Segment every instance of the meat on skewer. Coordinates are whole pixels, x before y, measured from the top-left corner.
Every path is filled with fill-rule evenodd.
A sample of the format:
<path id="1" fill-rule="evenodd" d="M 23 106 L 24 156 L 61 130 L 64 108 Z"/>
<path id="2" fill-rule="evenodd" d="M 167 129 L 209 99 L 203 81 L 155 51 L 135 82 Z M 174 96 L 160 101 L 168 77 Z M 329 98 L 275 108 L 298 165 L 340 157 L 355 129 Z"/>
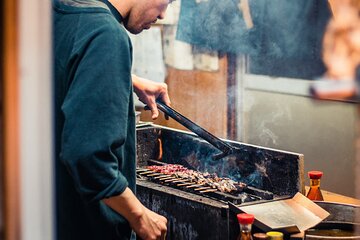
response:
<path id="1" fill-rule="evenodd" d="M 229 178 L 218 177 L 215 173 L 211 173 L 205 172 L 203 173 L 189 169 L 181 165 L 177 164 L 168 164 L 159 166 L 157 165 L 148 166 L 147 168 L 152 171 L 163 174 L 168 175 L 189 181 L 194 184 L 199 185 L 208 186 L 214 189 L 217 189 L 222 192 L 240 192 L 246 187 L 246 183 L 238 182 L 234 181 Z"/>

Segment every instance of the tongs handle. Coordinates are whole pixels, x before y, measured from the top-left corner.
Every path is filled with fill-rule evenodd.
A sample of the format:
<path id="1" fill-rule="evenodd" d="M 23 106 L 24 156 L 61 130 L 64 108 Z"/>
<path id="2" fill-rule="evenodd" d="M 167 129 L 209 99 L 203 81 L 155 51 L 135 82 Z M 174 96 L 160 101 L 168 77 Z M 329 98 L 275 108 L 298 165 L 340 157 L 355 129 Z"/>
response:
<path id="1" fill-rule="evenodd" d="M 159 109 L 167 115 L 169 116 L 185 127 L 187 128 L 196 134 L 200 137 L 208 142 L 218 149 L 223 152 L 223 153 L 215 157 L 215 159 L 218 159 L 224 156 L 229 154 L 233 151 L 233 147 L 222 140 L 201 127 L 190 120 L 172 108 L 161 102 L 157 100 L 156 102 L 157 104 L 158 109 Z"/>

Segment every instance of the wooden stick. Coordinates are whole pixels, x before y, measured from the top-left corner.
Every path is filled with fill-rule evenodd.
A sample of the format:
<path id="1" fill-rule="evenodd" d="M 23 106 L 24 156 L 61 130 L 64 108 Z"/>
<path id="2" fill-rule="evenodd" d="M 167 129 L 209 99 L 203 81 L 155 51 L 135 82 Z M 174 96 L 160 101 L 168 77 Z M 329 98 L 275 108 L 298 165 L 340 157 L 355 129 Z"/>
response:
<path id="1" fill-rule="evenodd" d="M 166 177 L 158 178 L 158 180 L 162 180 L 161 181 L 169 179 L 173 179 L 175 177 L 169 176 Z"/>
<path id="2" fill-rule="evenodd" d="M 158 174 L 160 175 L 153 175 L 156 176 L 152 178 L 154 179 L 158 179 L 166 177 L 167 177 L 169 176 L 162 174 Z"/>
<path id="3" fill-rule="evenodd" d="M 200 193 L 215 192 L 216 192 L 219 190 L 215 189 L 210 189 L 206 190 L 200 191 Z"/>
<path id="4" fill-rule="evenodd" d="M 200 191 L 204 190 L 213 189 L 210 187 L 199 187 L 201 188 L 196 188 L 193 190 Z"/>
<path id="5" fill-rule="evenodd" d="M 171 179 L 165 180 L 165 182 L 173 182 L 171 183 L 179 182 L 179 181 L 178 179 L 174 177 L 175 178 Z M 182 182 L 184 181 L 180 180 Z"/>
<path id="6" fill-rule="evenodd" d="M 185 183 L 177 184 L 177 186 L 181 186 L 194 185 L 194 183 L 190 182 L 189 183 Z"/>
<path id="7" fill-rule="evenodd" d="M 152 177 L 155 176 L 157 177 L 153 177 L 156 179 L 162 177 L 166 176 L 165 175 L 161 173 L 153 173 L 146 176 Z"/>
<path id="8" fill-rule="evenodd" d="M 142 168 L 138 168 L 137 167 L 136 172 L 152 171 L 150 169 Z"/>
<path id="9" fill-rule="evenodd" d="M 179 179 L 175 181 L 172 182 L 175 183 L 180 182 L 184 183 L 188 181 L 188 180 Z"/>
<path id="10" fill-rule="evenodd" d="M 155 173 L 153 171 L 150 171 L 146 172 L 141 172 L 138 174 L 142 175 L 146 175 L 148 174 Z"/>
<path id="11" fill-rule="evenodd" d="M 195 184 L 191 186 L 187 186 L 186 188 L 194 188 L 203 186 L 205 184 Z"/>

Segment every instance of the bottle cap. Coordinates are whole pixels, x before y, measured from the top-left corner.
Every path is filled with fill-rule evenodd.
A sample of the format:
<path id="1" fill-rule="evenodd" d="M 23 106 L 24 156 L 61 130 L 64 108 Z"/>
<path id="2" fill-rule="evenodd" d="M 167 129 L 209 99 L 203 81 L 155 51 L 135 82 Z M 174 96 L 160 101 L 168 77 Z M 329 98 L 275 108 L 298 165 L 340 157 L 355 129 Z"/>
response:
<path id="1" fill-rule="evenodd" d="M 244 224 L 252 224 L 254 221 L 254 215 L 250 214 L 242 213 L 241 214 L 237 214 L 237 218 L 239 223 Z"/>
<path id="2" fill-rule="evenodd" d="M 264 233 L 254 233 L 253 235 L 253 239 L 256 240 L 264 240 L 265 239 L 266 240 L 267 239 L 267 235 Z"/>
<path id="3" fill-rule="evenodd" d="M 266 234 L 268 238 L 269 239 L 273 240 L 280 239 L 278 240 L 282 239 L 281 240 L 283 239 L 283 233 L 274 231 L 269 231 L 271 232 L 267 232 Z"/>
<path id="4" fill-rule="evenodd" d="M 308 174 L 309 178 L 312 179 L 319 179 L 323 176 L 323 172 L 319 171 L 309 171 Z"/>

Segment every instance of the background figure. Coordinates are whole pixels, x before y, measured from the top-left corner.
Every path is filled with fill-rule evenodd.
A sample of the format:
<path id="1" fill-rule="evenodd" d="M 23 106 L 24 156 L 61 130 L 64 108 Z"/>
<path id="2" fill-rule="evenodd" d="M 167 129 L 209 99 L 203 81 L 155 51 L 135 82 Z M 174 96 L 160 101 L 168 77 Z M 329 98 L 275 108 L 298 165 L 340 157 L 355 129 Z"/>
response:
<path id="1" fill-rule="evenodd" d="M 313 89 L 314 95 L 319 98 L 343 98 L 356 97 L 358 94 L 359 83 L 358 85 L 359 76 L 358 76 L 360 60 L 360 19 L 359 15 L 360 11 L 360 1 L 356 0 L 348 0 L 344 1 L 334 0 L 330 2 L 333 15 L 326 29 L 323 40 L 323 59 L 326 69 L 324 76 L 325 79 L 337 81 L 326 85 L 315 85 Z"/>

